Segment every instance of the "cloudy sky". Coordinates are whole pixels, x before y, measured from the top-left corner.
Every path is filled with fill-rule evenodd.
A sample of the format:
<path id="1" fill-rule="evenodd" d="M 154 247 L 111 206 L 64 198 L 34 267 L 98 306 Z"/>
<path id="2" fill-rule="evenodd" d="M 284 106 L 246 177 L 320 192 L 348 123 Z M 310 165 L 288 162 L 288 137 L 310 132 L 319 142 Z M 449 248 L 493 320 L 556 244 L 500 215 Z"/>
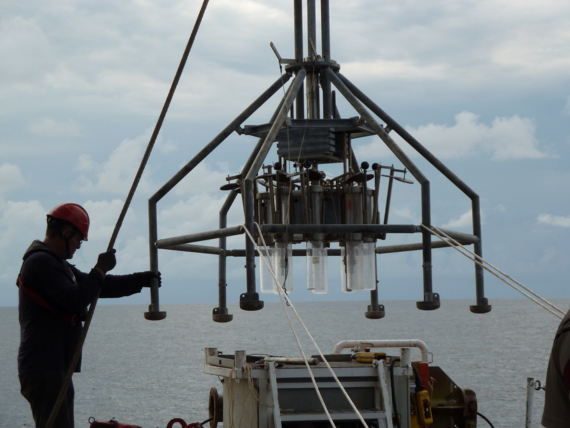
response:
<path id="1" fill-rule="evenodd" d="M 341 64 L 342 72 L 482 196 L 484 257 L 545 297 L 570 297 L 570 203 L 570 115 L 570 2 L 555 0 L 431 1 L 331 0 L 332 57 Z M 104 251 L 165 98 L 202 2 L 195 0 L 63 0 L 56 2 L 3 0 L 0 4 L 0 172 L 0 306 L 17 305 L 15 281 L 23 253 L 33 239 L 43 238 L 46 212 L 60 202 L 73 201 L 84 205 L 93 219 L 89 239 L 73 260 L 81 270 L 91 269 L 99 252 Z M 269 44 L 272 40 L 283 57 L 293 57 L 292 2 L 273 0 L 211 0 L 186 68 L 149 163 L 117 242 L 118 274 L 148 269 L 147 199 L 281 74 Z M 159 204 L 159 237 L 167 237 L 217 228 L 217 214 L 226 195 L 218 190 L 227 176 L 239 172 L 256 140 L 234 134 Z M 162 302 L 215 302 L 218 272 L 215 257 L 161 251 L 160 266 L 163 277 Z M 432 182 L 432 223 L 469 233 L 470 202 L 402 142 L 402 146 Z M 378 256 L 380 299 L 422 299 L 420 253 Z M 473 265 L 451 249 L 434 251 L 434 290 L 444 299 L 474 297 Z M 390 218 L 392 223 L 420 224 L 419 185 L 396 185 Z M 360 160 L 402 166 L 377 138 L 362 141 L 355 149 Z M 228 299 L 236 302 L 246 285 L 242 260 L 229 260 Z M 486 292 L 489 299 L 519 296 L 487 273 Z M 329 260 L 330 293 L 323 298 L 340 300 L 338 259 Z M 295 259 L 296 300 L 313 298 L 304 289 L 304 259 Z M 244 124 L 258 124 L 268 122 L 281 92 Z M 229 226 L 244 222 L 238 206 L 230 212 Z M 357 115 L 346 103 L 338 102 L 344 118 Z M 418 241 L 418 236 L 390 238 L 389 243 Z M 230 248 L 243 248 L 243 237 L 230 239 Z M 146 294 L 122 302 L 146 303 Z M 366 294 L 349 297 L 366 300 Z"/>

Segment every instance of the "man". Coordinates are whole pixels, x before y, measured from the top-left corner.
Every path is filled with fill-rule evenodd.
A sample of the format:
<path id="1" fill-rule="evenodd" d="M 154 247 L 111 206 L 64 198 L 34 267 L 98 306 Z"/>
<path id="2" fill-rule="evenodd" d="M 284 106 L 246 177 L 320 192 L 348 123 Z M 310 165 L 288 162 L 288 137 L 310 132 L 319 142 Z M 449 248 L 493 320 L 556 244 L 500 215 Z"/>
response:
<path id="1" fill-rule="evenodd" d="M 568 312 L 558 328 L 554 341 L 548 366 L 545 389 L 545 402 L 542 420 L 542 426 L 549 428 L 566 428 L 570 427 L 570 310 Z"/>
<path id="2" fill-rule="evenodd" d="M 82 272 L 66 261 L 73 258 L 83 241 L 87 241 L 90 222 L 87 212 L 79 204 L 67 203 L 57 206 L 47 214 L 47 229 L 44 241 L 35 240 L 24 254 L 24 260 L 17 283 L 19 287 L 19 315 L 21 338 L 18 356 L 18 369 L 22 394 L 29 402 L 37 428 L 42 428 L 46 425 L 63 384 L 64 379 L 78 344 L 82 329 L 82 321 L 89 305 L 93 302 L 99 292 L 101 297 L 120 297 L 139 293 L 142 287 L 149 287 L 155 279 L 160 286 L 160 273 L 142 272 L 127 275 L 113 276 L 105 274 L 116 266 L 115 249 L 99 254 L 96 266 L 88 273 Z M 74 428 L 73 404 L 74 391 L 72 382 L 53 426 L 59 428 Z M 81 360 L 75 368 L 75 372 L 80 372 Z"/>

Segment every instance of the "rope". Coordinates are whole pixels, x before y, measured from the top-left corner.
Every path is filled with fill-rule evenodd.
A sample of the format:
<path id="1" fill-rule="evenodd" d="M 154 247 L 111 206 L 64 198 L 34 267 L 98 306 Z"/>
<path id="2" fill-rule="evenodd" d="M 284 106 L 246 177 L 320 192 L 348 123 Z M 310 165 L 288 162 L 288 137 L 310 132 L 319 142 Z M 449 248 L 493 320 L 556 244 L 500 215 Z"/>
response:
<path id="1" fill-rule="evenodd" d="M 182 57 L 168 94 L 148 145 L 122 210 L 115 226 L 114 230 L 107 248 L 108 251 L 113 248 L 120 229 L 140 180 L 157 138 L 180 78 L 199 28 L 201 21 L 206 9 L 209 0 L 204 0 L 192 32 Z M 90 326 L 100 293 L 99 292 L 90 306 L 82 332 L 70 365 L 58 396 L 46 425 L 46 428 L 52 428 L 60 408 L 65 398 L 75 368 L 81 355 L 83 346 Z"/>
<path id="2" fill-rule="evenodd" d="M 563 319 L 565 312 L 527 287 L 520 283 L 481 257 L 468 249 L 457 241 L 452 238 L 440 229 L 433 226 L 428 227 L 421 223 L 422 227 L 448 244 L 466 257 L 473 261 L 480 266 L 514 289 L 522 294 L 543 308 L 561 319 Z M 513 284 L 501 276 L 502 275 L 515 283 Z M 527 293 L 520 289 L 515 284 L 529 292 Z"/>
<path id="3" fill-rule="evenodd" d="M 261 397 L 257 389 L 256 388 L 254 383 L 254 379 L 252 375 L 252 368 L 250 364 L 246 364 L 245 370 L 247 375 L 248 385 L 251 392 L 256 399 L 258 403 L 264 406 L 269 408 L 273 408 L 273 405 L 265 402 Z"/>
<path id="4" fill-rule="evenodd" d="M 308 371 L 320 401 L 327 416 L 332 426 L 336 428 L 328 409 L 321 395 L 313 373 L 287 310 L 286 311 L 285 300 L 291 308 L 309 338 L 315 347 L 326 366 L 337 383 L 353 409 L 358 416 L 364 427 L 369 428 L 361 414 L 341 383 L 313 337 L 295 308 L 288 295 L 282 291 L 281 287 L 277 286 L 281 302 L 288 319 L 290 326 L 303 357 Z M 260 258 L 269 270 L 277 284 L 276 275 L 271 265 L 258 249 L 258 253 L 260 254 Z M 260 229 L 259 224 L 255 223 L 262 241 L 265 250 L 267 253 L 267 246 Z M 249 230 L 244 225 L 244 229 L 250 240 L 259 248 L 255 243 L 255 241 Z"/>

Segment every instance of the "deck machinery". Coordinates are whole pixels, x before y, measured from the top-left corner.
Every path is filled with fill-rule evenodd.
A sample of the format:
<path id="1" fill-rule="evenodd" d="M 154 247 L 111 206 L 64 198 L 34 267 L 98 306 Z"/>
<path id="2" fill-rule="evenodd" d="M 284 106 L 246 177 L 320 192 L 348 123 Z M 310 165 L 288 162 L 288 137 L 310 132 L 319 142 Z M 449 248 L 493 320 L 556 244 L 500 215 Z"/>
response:
<path id="1" fill-rule="evenodd" d="M 423 294 L 416 306 L 422 310 L 434 310 L 440 307 L 440 300 L 432 285 L 432 249 L 448 246 L 446 241 L 432 240 L 430 194 L 430 181 L 390 135 L 397 134 L 471 200 L 473 234 L 444 230 L 445 234 L 462 244 L 473 245 L 475 255 L 482 256 L 480 204 L 478 195 L 339 71 L 341 65 L 331 58 L 329 0 L 320 0 L 320 51 L 317 42 L 317 13 L 315 0 L 294 0 L 294 59 L 282 59 L 276 47 L 270 44 L 285 72 L 249 106 L 232 121 L 149 199 L 150 266 L 152 271 L 158 271 L 158 249 L 210 254 L 218 257 L 218 306 L 213 309 L 213 321 L 228 322 L 234 318 L 227 308 L 226 257 L 245 257 L 246 288 L 240 295 L 240 309 L 254 311 L 264 308 L 256 284 L 256 266 L 263 268 L 261 257 L 265 257 L 274 271 L 260 270 L 260 290 L 272 292 L 278 287 L 290 290 L 292 257 L 307 257 L 307 286 L 315 293 L 327 292 L 327 259 L 332 256 L 340 258 L 342 291 L 368 290 L 371 299 L 364 315 L 370 319 L 380 319 L 386 314 L 378 299 L 376 260 L 377 254 L 417 250 L 422 252 Z M 307 369 L 300 366 L 264 361 L 245 355 L 220 355 L 210 348 L 206 356 L 206 371 L 224 377 L 224 427 L 276 427 L 297 423 L 319 426 L 324 422 L 317 418 L 302 420 L 287 411 L 293 386 L 306 381 Z M 157 203 L 227 138 L 234 133 L 257 138 L 257 143 L 242 169 L 220 186 L 228 195 L 220 209 L 218 229 L 159 239 L 157 224 Z M 396 384 L 395 396 L 402 397 L 401 427 L 417 426 L 417 418 L 412 417 L 414 405 L 408 393 L 417 389 L 411 363 L 402 365 L 391 356 L 366 365 L 346 359 L 335 360 L 334 370 L 352 386 L 355 395 L 375 427 L 390 426 L 395 411 L 386 406 L 391 402 L 384 388 L 392 382 L 386 380 L 391 365 Z M 434 426 L 473 427 L 474 394 L 462 394 L 440 369 L 431 366 L 428 377 L 437 378 L 433 392 L 442 387 L 440 397 L 433 398 Z M 413 183 L 412 179 L 420 185 L 421 224 L 390 224 L 389 217 L 392 186 L 395 182 Z M 397 167 L 357 161 L 353 147 L 359 138 L 377 135 L 402 164 Z M 237 414 L 230 417 L 236 395 L 250 388 L 258 390 L 259 403 L 251 402 L 257 413 L 247 424 L 236 424 Z M 267 124 L 245 125 L 245 121 L 290 81 L 277 108 Z M 488 313 L 492 309 L 484 295 L 483 269 L 475 263 L 476 303 L 469 308 L 475 313 Z M 151 303 L 145 318 L 158 321 L 166 317 L 166 312 L 160 310 L 158 287 L 157 283 L 151 287 Z M 241 200 L 244 214 L 243 225 L 227 226 L 227 213 L 236 199 Z M 380 245 L 391 234 L 418 234 L 422 238 L 416 244 Z M 337 105 L 337 96 L 342 96 L 356 111 L 352 117 L 341 117 Z M 226 237 L 246 233 L 243 249 L 227 249 Z M 330 389 L 326 389 L 328 404 L 346 406 Z M 456 417 L 451 410 L 443 418 L 443 407 L 452 407 L 451 402 L 461 409 Z M 211 239 L 219 239 L 219 246 L 198 244 Z M 323 361 L 318 361 L 314 369 L 321 373 Z M 387 187 L 380 203 L 381 183 Z M 304 35 L 303 10 L 306 14 L 306 39 Z M 322 172 L 337 169 L 335 177 Z M 246 367 L 252 382 L 244 381 Z M 342 420 L 355 422 L 353 415 Z M 307 391 L 309 402 L 315 398 Z"/>
<path id="2" fill-rule="evenodd" d="M 425 344 L 419 340 L 397 341 L 379 341 L 346 341 L 338 343 L 333 354 L 323 356 L 330 368 L 326 366 L 321 356 L 310 357 L 306 366 L 304 359 L 253 355 L 240 351 L 227 355 L 214 348 L 205 349 L 205 372 L 219 377 L 223 384 L 223 396 L 214 388 L 210 389 L 209 406 L 210 427 L 214 428 L 222 421 L 224 428 L 306 428 L 331 427 L 329 416 L 337 427 L 347 428 L 368 426 L 378 428 L 416 428 L 428 426 L 435 428 L 476 428 L 477 402 L 475 393 L 470 388 L 460 388 L 437 366 L 428 366 L 429 353 Z M 389 355 L 383 352 L 369 352 L 373 348 L 394 348 L 401 347 L 399 354 Z M 325 412 L 308 371 L 311 370 L 329 414 Z M 411 361 L 411 347 L 421 348 L 420 361 Z M 331 374 L 332 369 L 353 403 L 353 407 Z M 346 347 L 352 348 L 352 353 L 340 353 Z"/>

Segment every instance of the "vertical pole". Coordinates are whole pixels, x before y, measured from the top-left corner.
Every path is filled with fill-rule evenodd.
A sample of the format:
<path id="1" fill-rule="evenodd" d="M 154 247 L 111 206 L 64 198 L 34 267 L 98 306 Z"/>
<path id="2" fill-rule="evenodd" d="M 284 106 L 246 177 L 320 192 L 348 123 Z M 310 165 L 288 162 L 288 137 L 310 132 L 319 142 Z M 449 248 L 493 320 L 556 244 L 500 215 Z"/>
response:
<path id="1" fill-rule="evenodd" d="M 295 58 L 296 62 L 301 63 L 303 62 L 303 27 L 302 0 L 294 0 L 294 21 L 295 43 Z M 295 110 L 297 119 L 304 119 L 305 115 L 304 85 L 301 85 L 296 100 L 296 106 Z"/>
<path id="2" fill-rule="evenodd" d="M 316 15 L 315 0 L 307 0 L 307 17 L 308 37 L 307 41 L 308 57 L 310 61 L 316 61 L 316 53 L 313 48 L 316 48 Z M 318 83 L 317 77 L 314 73 L 314 70 L 308 70 L 307 80 L 307 117 L 310 119 L 318 119 L 318 89 L 317 87 Z"/>
<path id="3" fill-rule="evenodd" d="M 330 44 L 330 25 L 329 4 L 329 0 L 321 0 L 321 33 L 322 55 L 325 61 L 331 61 Z M 321 77 L 321 84 L 323 95 L 323 118 L 327 119 L 332 118 L 332 103 L 331 84 L 324 73 Z"/>
<path id="4" fill-rule="evenodd" d="M 480 311 L 484 312 L 488 312 L 491 308 L 488 303 L 488 299 L 484 297 L 484 271 L 482 266 L 475 264 L 476 295 L 476 299 L 477 305 L 471 305 L 471 312 L 476 312 Z M 474 251 L 478 256 L 482 258 L 482 240 L 481 219 L 480 200 L 478 195 L 472 196 L 473 234 L 480 238 L 474 245 Z"/>
<path id="5" fill-rule="evenodd" d="M 311 60 L 315 60 L 315 53 L 311 45 L 310 39 L 314 44 L 316 48 L 316 13 L 315 0 L 307 0 L 307 15 L 308 37 L 307 44 L 308 52 L 308 56 Z"/>
<path id="6" fill-rule="evenodd" d="M 426 229 L 422 228 L 422 239 L 423 247 L 422 251 L 423 255 L 423 265 L 422 263 L 423 273 L 424 301 L 416 303 L 418 309 L 429 310 L 437 309 L 440 305 L 439 300 L 439 296 L 437 293 L 433 293 L 432 270 L 432 259 L 431 234 Z M 427 226 L 431 225 L 430 182 L 426 180 L 425 182 L 421 183 L 421 195 L 422 217 L 422 223 Z"/>
<path id="7" fill-rule="evenodd" d="M 157 232 L 157 202 L 151 198 L 148 202 L 149 222 L 149 252 L 150 270 L 153 272 L 158 272 L 158 249 L 155 244 L 158 239 Z M 166 318 L 166 312 L 160 311 L 158 286 L 154 285 L 150 288 L 151 303 L 149 306 L 149 311 L 144 313 L 145 320 L 161 320 Z"/>
<path id="8" fill-rule="evenodd" d="M 213 309 L 213 313 L 212 317 L 215 322 L 229 322 L 233 320 L 233 315 L 228 313 L 226 296 L 227 290 L 226 270 L 227 256 L 225 251 L 227 248 L 226 237 L 221 237 L 219 240 L 219 247 L 224 251 L 219 255 L 218 282 L 218 307 Z M 232 190 L 226 199 L 219 213 L 219 228 L 222 229 L 227 227 L 227 214 L 233 203 L 238 193 L 234 190 Z"/>
<path id="9" fill-rule="evenodd" d="M 532 428 L 533 410 L 534 393 L 535 387 L 535 382 L 533 378 L 527 378 L 527 388 L 526 407 L 526 411 L 525 428 Z"/>

